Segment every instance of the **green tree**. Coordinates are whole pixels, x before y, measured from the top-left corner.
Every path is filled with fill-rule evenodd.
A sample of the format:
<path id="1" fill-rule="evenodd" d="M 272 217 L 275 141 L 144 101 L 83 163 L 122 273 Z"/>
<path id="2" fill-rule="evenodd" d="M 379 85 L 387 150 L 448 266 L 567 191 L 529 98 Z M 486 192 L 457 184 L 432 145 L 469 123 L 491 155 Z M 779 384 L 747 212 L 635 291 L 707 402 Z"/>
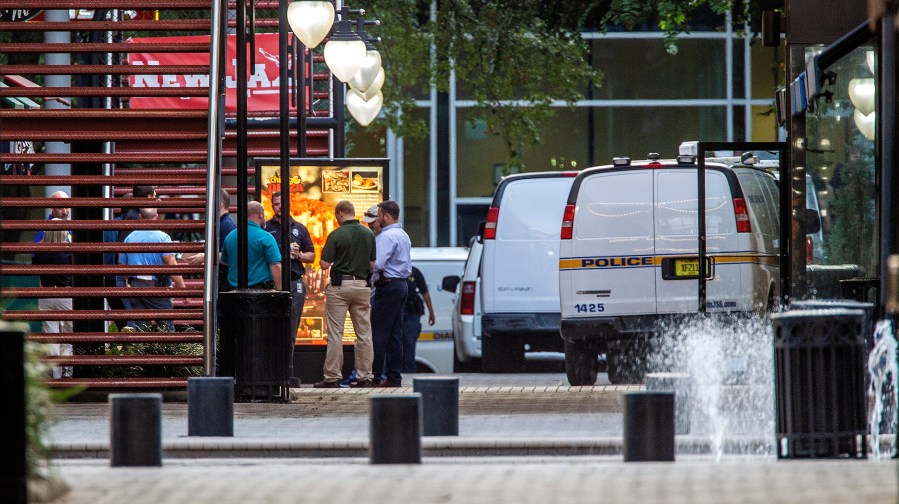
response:
<path id="1" fill-rule="evenodd" d="M 739 27 L 756 12 L 783 8 L 783 0 L 440 0 L 434 3 L 417 0 L 360 0 L 351 6 L 366 8 L 366 17 L 381 20 L 381 27 L 371 30 L 382 38 L 378 47 L 385 65 L 387 83 L 384 87 L 386 124 L 402 136 L 421 137 L 428 131 L 423 119 L 414 119 L 415 98 L 423 96 L 429 84 L 447 92 L 451 73 L 476 103 L 469 115 L 469 121 L 484 121 L 489 133 L 502 138 L 508 153 L 507 166 L 521 166 L 522 148 L 540 143 L 540 126 L 552 113 L 551 102 L 559 100 L 572 104 L 583 98 L 590 86 L 601 86 L 602 75 L 591 66 L 588 58 L 589 46 L 579 34 L 586 28 L 604 30 L 614 25 L 629 29 L 657 27 L 666 33 L 664 43 L 669 52 L 676 52 L 678 34 L 689 31 L 691 17 L 698 12 L 733 13 L 732 22 Z"/>

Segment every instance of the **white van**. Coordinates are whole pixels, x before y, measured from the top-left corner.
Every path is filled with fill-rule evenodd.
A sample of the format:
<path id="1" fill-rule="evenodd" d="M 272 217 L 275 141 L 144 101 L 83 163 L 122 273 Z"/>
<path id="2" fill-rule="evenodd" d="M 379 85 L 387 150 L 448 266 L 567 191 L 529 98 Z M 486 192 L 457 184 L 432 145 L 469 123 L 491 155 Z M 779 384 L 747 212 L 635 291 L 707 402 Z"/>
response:
<path id="1" fill-rule="evenodd" d="M 606 352 L 609 378 L 612 383 L 642 381 L 644 359 L 640 359 L 663 321 L 684 314 L 695 313 L 699 310 L 698 253 L 698 201 L 696 156 L 687 145 L 676 160 L 661 160 L 657 154 L 641 162 L 618 157 L 613 165 L 582 170 L 573 183 L 562 222 L 559 274 L 561 303 L 561 328 L 568 379 L 572 385 L 592 385 L 596 378 L 599 353 Z M 777 183 L 768 171 L 748 165 L 733 165 L 712 162 L 706 163 L 705 188 L 706 251 L 707 255 L 706 310 L 710 312 L 747 312 L 774 309 L 779 298 L 779 201 Z"/>
<path id="2" fill-rule="evenodd" d="M 435 312 L 435 325 L 429 326 L 427 320 L 427 312 L 422 318 L 422 329 L 416 345 L 416 356 L 417 372 L 431 372 L 441 374 L 453 373 L 453 359 L 453 309 L 455 293 L 451 290 L 447 291 L 442 288 L 442 278 L 449 275 L 461 275 L 469 251 L 462 247 L 412 247 L 411 252 L 412 264 L 421 271 L 425 279 Z"/>
<path id="3" fill-rule="evenodd" d="M 558 286 L 559 236 L 558 227 L 572 183 L 578 172 L 539 172 L 512 175 L 504 178 L 497 186 L 488 214 L 484 230 L 479 289 L 482 339 L 481 346 L 482 368 L 483 372 L 512 372 L 525 370 L 525 352 L 562 352 L 562 343 L 559 337 L 560 308 Z"/>
<path id="4" fill-rule="evenodd" d="M 455 349 L 453 367 L 453 372 L 481 372 L 481 365 L 482 347 L 480 289 L 480 268 L 483 251 L 483 239 L 484 223 L 481 223 L 479 233 L 471 239 L 467 257 L 461 276 L 452 275 L 444 277 L 442 281 L 444 290 L 455 292 L 452 318 L 452 325 L 454 345 Z"/>

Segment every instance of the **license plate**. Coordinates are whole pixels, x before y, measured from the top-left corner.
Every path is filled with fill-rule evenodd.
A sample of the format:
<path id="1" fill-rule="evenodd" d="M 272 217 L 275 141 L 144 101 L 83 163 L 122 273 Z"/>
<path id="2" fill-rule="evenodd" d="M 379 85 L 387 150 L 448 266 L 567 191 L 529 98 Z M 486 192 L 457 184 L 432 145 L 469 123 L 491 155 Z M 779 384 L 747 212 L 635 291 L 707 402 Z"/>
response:
<path id="1" fill-rule="evenodd" d="M 699 268 L 698 259 L 694 260 L 684 259 L 677 259 L 675 262 L 675 276 L 680 277 L 691 277 L 696 278 L 699 274 Z"/>
<path id="2" fill-rule="evenodd" d="M 699 263 L 698 258 L 692 257 L 683 257 L 679 258 L 665 258 L 663 261 L 663 278 L 667 280 L 698 279 L 699 275 Z M 706 257 L 706 278 L 711 279 L 714 275 L 711 258 Z"/>

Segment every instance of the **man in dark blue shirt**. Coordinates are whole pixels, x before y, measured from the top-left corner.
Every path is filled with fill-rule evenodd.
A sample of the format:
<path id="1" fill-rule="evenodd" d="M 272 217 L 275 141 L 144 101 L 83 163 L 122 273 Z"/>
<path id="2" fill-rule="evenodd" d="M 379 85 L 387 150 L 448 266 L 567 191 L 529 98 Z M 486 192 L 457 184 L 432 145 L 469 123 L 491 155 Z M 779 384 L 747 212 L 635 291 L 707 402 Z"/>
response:
<path id="1" fill-rule="evenodd" d="M 304 263 L 312 263 L 316 257 L 313 243 L 306 227 L 300 223 L 296 222 L 292 217 L 288 218 L 290 250 L 290 268 L 291 272 L 290 283 L 290 291 L 292 299 L 291 308 L 291 326 L 293 330 L 293 336 L 297 333 L 302 315 L 306 294 L 306 287 L 303 277 L 305 273 Z M 274 192 L 272 196 L 273 217 L 266 222 L 265 230 L 272 234 L 280 247 L 281 241 L 281 192 Z M 290 215 L 290 211 L 283 214 Z"/>

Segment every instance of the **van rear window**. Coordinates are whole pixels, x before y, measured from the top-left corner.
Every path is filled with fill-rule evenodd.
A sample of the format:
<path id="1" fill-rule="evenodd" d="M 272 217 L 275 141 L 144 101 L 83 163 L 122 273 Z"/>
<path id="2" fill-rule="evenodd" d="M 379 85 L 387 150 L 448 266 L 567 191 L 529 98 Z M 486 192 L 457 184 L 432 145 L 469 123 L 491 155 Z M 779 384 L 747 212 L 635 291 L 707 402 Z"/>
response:
<path id="1" fill-rule="evenodd" d="M 652 210 L 652 171 L 626 171 L 624 172 L 600 174 L 585 179 L 581 185 L 578 196 L 578 213 L 575 219 L 574 232 L 578 238 L 612 238 L 651 237 L 653 233 Z"/>
<path id="2" fill-rule="evenodd" d="M 656 219 L 659 236 L 698 236 L 698 198 L 696 170 L 682 171 L 659 172 L 657 182 L 657 202 Z M 735 222 L 733 205 L 730 195 L 730 189 L 724 174 L 714 171 L 706 171 L 706 234 L 729 234 L 735 232 Z"/>
<path id="3" fill-rule="evenodd" d="M 559 240 L 559 228 L 566 203 L 574 177 L 544 177 L 514 181 L 508 185 L 503 193 L 497 225 L 496 240 Z"/>

